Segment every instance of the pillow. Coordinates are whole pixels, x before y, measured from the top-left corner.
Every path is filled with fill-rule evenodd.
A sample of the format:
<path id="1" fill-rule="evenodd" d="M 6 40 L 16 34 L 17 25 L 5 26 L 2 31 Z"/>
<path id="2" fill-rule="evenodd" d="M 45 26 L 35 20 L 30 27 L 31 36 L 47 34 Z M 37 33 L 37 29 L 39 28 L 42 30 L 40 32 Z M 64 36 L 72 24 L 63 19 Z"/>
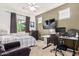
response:
<path id="1" fill-rule="evenodd" d="M 0 43 L 0 53 L 4 52 L 5 50 L 4 45 Z"/>
<path id="2" fill-rule="evenodd" d="M 6 30 L 0 29 L 0 36 L 5 35 L 7 35 L 8 34 Z"/>
<path id="3" fill-rule="evenodd" d="M 15 48 L 20 47 L 20 42 L 18 41 L 16 42 L 12 42 L 5 44 L 4 43 L 5 51 L 8 51 Z"/>

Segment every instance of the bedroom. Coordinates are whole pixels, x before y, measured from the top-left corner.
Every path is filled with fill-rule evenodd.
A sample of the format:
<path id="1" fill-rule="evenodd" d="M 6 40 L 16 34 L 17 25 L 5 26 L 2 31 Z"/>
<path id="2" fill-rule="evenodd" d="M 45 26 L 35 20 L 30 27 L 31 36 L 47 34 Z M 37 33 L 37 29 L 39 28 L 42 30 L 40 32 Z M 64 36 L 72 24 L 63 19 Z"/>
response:
<path id="1" fill-rule="evenodd" d="M 22 54 L 19 54 L 25 51 L 24 49 L 27 49 L 26 53 L 29 49 L 29 55 L 32 56 L 55 56 L 55 52 L 54 50 L 51 54 L 50 50 L 52 49 L 52 46 L 48 47 L 49 48 L 45 47 L 47 44 L 47 36 L 48 38 L 51 33 L 55 34 L 55 30 L 53 30 L 57 27 L 56 26 L 60 27 L 65 27 L 67 32 L 68 29 L 79 29 L 79 27 L 75 25 L 79 25 L 77 21 L 76 23 L 74 19 L 76 19 L 78 22 L 78 15 L 79 15 L 78 11 L 79 7 L 78 9 L 79 4 L 67 3 L 19 3 L 21 4 L 17 3 L 0 3 L 0 38 L 1 44 L 4 44 L 6 46 L 8 44 L 9 47 L 5 47 L 7 48 L 6 49 L 10 50 L 9 48 L 13 49 L 14 52 L 14 48 L 20 47 L 21 44 L 21 48 L 16 49 L 18 50 L 22 49 L 21 52 L 14 53 L 11 51 L 6 53 L 6 51 L 0 55 L 14 55 L 13 54 L 18 55 L 16 54 L 22 55 Z M 64 52 L 66 56 L 71 56 L 73 52 L 67 51 L 66 53 Z M 74 42 L 69 41 L 68 43 L 70 47 L 75 47 L 71 44 Z M 65 32 L 63 31 L 66 31 L 61 28 L 60 31 Z M 66 19 L 64 20 L 57 20 L 59 19 Z M 12 43 L 13 47 L 9 46 L 10 45 L 11 45 Z M 56 54 L 61 55 L 59 52 Z M 45 24 L 45 23 L 47 23 L 47 28 Z M 46 49 L 43 50 L 44 46 Z M 12 52 L 12 54 L 10 54 L 10 52 Z M 19 40 L 20 44 L 18 43 Z M 62 15 L 64 14 L 65 16 Z M 55 26 L 53 26 L 54 24 Z M 24 53 L 23 56 L 24 55 L 25 55 Z M 71 15 L 72 14 L 74 15 Z M 70 42 L 72 43 L 69 43 Z M 15 45 L 16 43 L 16 46 Z M 53 47 L 54 49 L 54 46 Z"/>

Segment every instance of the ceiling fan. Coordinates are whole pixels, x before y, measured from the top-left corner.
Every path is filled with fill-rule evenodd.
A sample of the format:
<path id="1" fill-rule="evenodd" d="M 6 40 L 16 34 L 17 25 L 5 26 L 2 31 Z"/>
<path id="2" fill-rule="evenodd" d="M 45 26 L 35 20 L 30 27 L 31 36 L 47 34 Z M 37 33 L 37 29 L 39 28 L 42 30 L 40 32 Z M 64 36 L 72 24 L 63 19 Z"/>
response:
<path id="1" fill-rule="evenodd" d="M 28 6 L 22 8 L 24 9 L 28 8 L 30 11 L 35 12 L 36 12 L 39 7 L 36 3 L 27 3 L 26 5 Z"/>

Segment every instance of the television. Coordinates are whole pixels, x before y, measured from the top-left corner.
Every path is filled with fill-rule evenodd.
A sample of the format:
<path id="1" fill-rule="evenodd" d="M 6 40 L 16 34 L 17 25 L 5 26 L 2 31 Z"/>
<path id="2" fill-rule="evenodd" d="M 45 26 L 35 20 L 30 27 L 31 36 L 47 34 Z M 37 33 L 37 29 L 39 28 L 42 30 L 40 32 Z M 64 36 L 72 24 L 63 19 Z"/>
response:
<path id="1" fill-rule="evenodd" d="M 45 20 L 43 23 L 43 28 L 46 29 L 52 29 L 56 28 L 56 22 L 54 18 L 53 19 Z"/>

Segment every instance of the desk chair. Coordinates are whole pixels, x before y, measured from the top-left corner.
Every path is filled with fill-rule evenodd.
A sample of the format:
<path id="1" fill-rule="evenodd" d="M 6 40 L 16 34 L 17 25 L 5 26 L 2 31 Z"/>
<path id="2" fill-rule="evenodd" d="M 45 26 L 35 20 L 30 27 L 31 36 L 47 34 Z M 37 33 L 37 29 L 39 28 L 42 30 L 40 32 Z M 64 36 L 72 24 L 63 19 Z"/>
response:
<path id="1" fill-rule="evenodd" d="M 55 46 L 57 47 L 53 49 L 49 52 L 52 52 L 54 49 L 55 53 L 55 56 L 57 56 L 57 52 L 59 52 L 64 56 L 63 52 L 61 51 L 66 51 L 67 50 L 67 46 L 63 44 L 63 41 L 60 41 L 59 37 L 55 34 L 52 34 L 50 37 L 50 38 L 52 41 L 54 45 Z"/>

